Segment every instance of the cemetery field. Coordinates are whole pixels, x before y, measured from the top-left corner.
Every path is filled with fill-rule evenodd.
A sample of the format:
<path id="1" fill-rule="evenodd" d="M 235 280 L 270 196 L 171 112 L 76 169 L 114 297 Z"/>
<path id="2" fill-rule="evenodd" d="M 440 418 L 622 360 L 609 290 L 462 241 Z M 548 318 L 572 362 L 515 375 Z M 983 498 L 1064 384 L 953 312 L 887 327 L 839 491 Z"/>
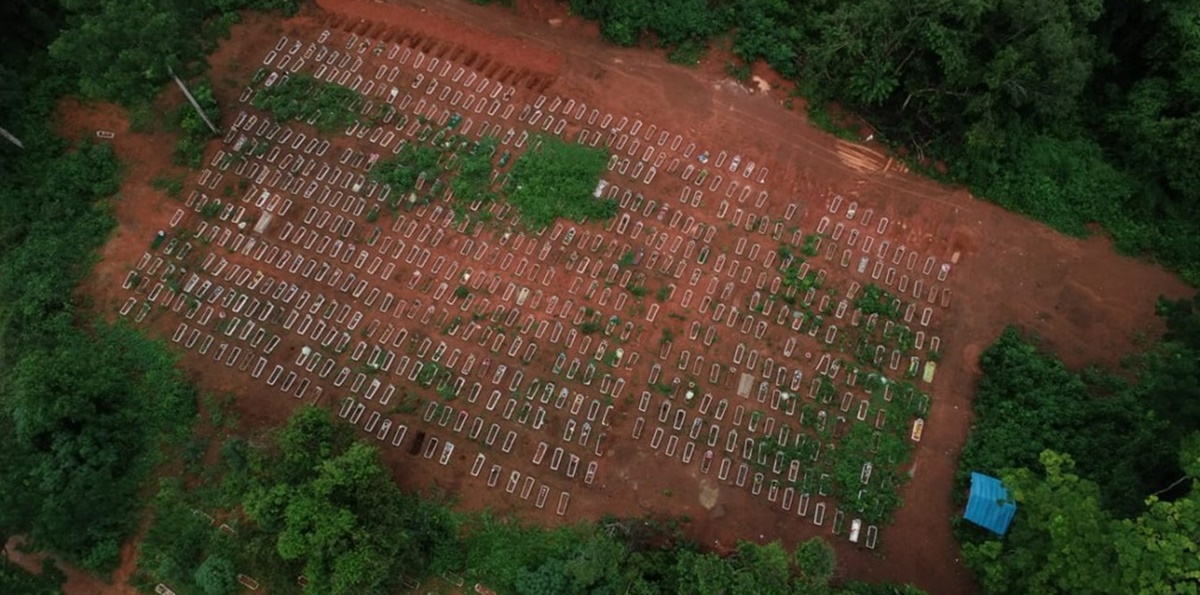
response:
<path id="1" fill-rule="evenodd" d="M 1067 363 L 1113 362 L 1132 349 L 1135 333 L 1154 323 L 1153 297 L 1185 295 L 1186 287 L 1157 268 L 1114 255 L 1102 239 L 1075 240 L 908 173 L 876 147 L 835 140 L 784 107 L 782 91 L 751 91 L 727 78 L 720 58 L 692 70 L 667 64 L 657 52 L 606 47 L 555 3 L 521 3 L 517 11 L 455 3 L 384 3 L 333 0 L 283 23 L 252 15 L 212 57 L 212 76 L 221 105 L 221 138 L 210 143 L 201 170 L 187 172 L 178 197 L 168 197 L 151 182 L 170 171 L 168 135 L 130 133 L 116 110 L 65 105 L 63 127 L 76 136 L 116 130 L 115 148 L 130 167 L 116 212 L 120 225 L 85 288 L 97 307 L 170 341 L 202 388 L 236 395 L 243 428 L 273 428 L 299 404 L 327 406 L 382 450 L 404 488 L 441 490 L 469 509 L 490 509 L 546 525 L 614 515 L 686 515 L 686 533 L 722 551 L 740 539 L 797 541 L 821 534 L 835 544 L 845 577 L 911 582 L 934 593 L 969 590 L 950 531 L 954 461 L 967 432 L 978 353 L 1010 322 L 1035 330 Z M 538 147 L 548 152 L 564 143 L 604 153 L 595 201 L 612 201 L 614 217 L 583 223 L 561 219 L 541 228 L 505 198 Z"/>

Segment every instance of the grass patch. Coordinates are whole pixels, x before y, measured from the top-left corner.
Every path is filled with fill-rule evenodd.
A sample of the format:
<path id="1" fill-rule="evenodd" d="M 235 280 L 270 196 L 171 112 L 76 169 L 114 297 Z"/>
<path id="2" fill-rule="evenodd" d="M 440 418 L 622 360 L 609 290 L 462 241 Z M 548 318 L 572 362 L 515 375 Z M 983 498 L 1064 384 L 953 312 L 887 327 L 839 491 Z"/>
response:
<path id="1" fill-rule="evenodd" d="M 304 121 L 325 132 L 348 126 L 362 119 L 355 108 L 362 99 L 359 94 L 345 87 L 327 83 L 306 75 L 292 75 L 285 80 L 278 81 L 272 86 L 263 88 L 253 101 L 255 107 L 271 112 L 278 120 Z"/>
<path id="2" fill-rule="evenodd" d="M 414 189 L 418 181 L 424 175 L 425 184 L 431 184 L 434 179 L 445 173 L 441 163 L 441 153 L 434 147 L 426 145 L 407 144 L 395 158 L 378 163 L 371 173 L 372 178 L 389 185 L 395 190 L 402 193 Z"/>
<path id="3" fill-rule="evenodd" d="M 513 167 L 511 181 L 508 188 L 508 200 L 519 209 L 530 228 L 545 228 L 560 217 L 580 221 L 587 219 L 606 219 L 616 214 L 617 202 L 612 199 L 597 199 L 592 194 L 607 163 L 607 155 L 605 151 L 567 142 L 555 137 L 543 136 L 534 141 L 533 147 L 519 157 Z"/>
<path id="4" fill-rule="evenodd" d="M 495 137 L 487 136 L 458 159 L 458 166 L 457 175 L 449 182 L 456 199 L 472 202 L 474 201 L 491 202 L 498 196 L 492 189 L 491 178 L 493 170 L 492 158 L 497 149 L 498 142 Z"/>
<path id="5" fill-rule="evenodd" d="M 697 65 L 704 56 L 707 50 L 707 42 L 700 40 L 688 40 L 679 44 L 668 53 L 668 60 L 673 63 L 691 66 Z"/>

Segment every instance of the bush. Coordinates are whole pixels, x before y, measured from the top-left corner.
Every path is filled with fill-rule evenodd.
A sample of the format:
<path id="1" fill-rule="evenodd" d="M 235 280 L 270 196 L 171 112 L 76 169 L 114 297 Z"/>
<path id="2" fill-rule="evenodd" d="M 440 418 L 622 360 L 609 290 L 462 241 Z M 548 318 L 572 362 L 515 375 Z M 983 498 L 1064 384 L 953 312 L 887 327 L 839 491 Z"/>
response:
<path id="1" fill-rule="evenodd" d="M 607 154 L 602 150 L 571 143 L 552 136 L 539 136 L 534 142 L 535 147 L 527 151 L 518 158 L 512 169 L 512 180 L 507 188 L 509 201 L 521 212 L 527 224 L 535 228 L 546 228 L 559 217 L 581 221 L 585 219 L 606 219 L 616 214 L 617 202 L 613 199 L 593 197 L 593 192 L 607 163 Z"/>
<path id="2" fill-rule="evenodd" d="M 314 118 L 313 126 L 319 130 L 327 132 L 346 127 L 363 119 L 353 107 L 362 98 L 359 94 L 345 87 L 325 82 L 308 75 L 293 74 L 269 87 L 264 87 L 254 98 L 255 107 L 271 112 L 278 120 L 307 121 Z"/>

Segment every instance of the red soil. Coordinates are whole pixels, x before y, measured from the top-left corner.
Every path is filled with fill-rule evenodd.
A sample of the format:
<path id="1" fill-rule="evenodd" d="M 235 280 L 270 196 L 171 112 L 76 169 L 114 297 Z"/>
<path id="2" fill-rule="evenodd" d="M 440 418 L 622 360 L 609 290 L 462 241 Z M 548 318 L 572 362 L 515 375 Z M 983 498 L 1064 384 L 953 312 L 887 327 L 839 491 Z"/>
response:
<path id="1" fill-rule="evenodd" d="M 765 161 L 772 168 L 768 185 L 778 212 L 789 197 L 801 206 L 796 221 L 806 233 L 825 215 L 827 200 L 837 194 L 895 222 L 886 235 L 893 243 L 955 265 L 946 286 L 953 292 L 948 308 L 939 308 L 933 326 L 945 348 L 931 392 L 932 406 L 894 525 L 883 528 L 879 550 L 867 551 L 763 500 L 672 461 L 628 438 L 634 410 L 618 414 L 596 484 L 589 487 L 556 475 L 542 480 L 557 490 L 572 489 L 573 497 L 566 517 L 553 514 L 555 498 L 542 510 L 492 487 L 464 472 L 471 464 L 464 447 L 455 453 L 455 472 L 400 449 L 384 448 L 404 487 L 418 490 L 433 487 L 453 494 L 463 509 L 489 508 L 547 524 L 598 518 L 602 514 L 686 513 L 692 519 L 686 531 L 702 542 L 723 550 L 740 539 L 793 543 L 817 534 L 831 539 L 838 552 L 840 578 L 911 582 L 933 593 L 964 593 L 974 590 L 950 531 L 950 520 L 957 515 L 950 494 L 958 454 L 969 428 L 978 354 L 1010 323 L 1034 331 L 1069 365 L 1114 364 L 1136 348 L 1135 335 L 1159 330 L 1152 306 L 1159 293 L 1181 298 L 1191 290 L 1175 277 L 1149 264 L 1116 255 L 1104 239 L 1074 240 L 956 190 L 905 173 L 877 150 L 839 141 L 811 127 L 797 111 L 784 109 L 784 91 L 752 92 L 725 77 L 722 59 L 710 59 L 693 70 L 667 64 L 658 51 L 612 48 L 597 39 L 595 27 L 565 14 L 565 5 L 553 2 L 520 2 L 517 11 L 452 2 L 366 2 L 362 0 L 321 0 L 320 7 L 333 13 L 418 32 L 434 51 L 477 53 L 514 72 L 523 71 L 549 85 L 543 93 L 581 98 L 608 111 L 647 119 L 663 129 L 680 132 L 715 153 L 722 148 Z M 65 103 L 62 128 L 71 135 L 92 136 L 97 129 L 117 132 L 114 148 L 129 168 L 115 212 L 120 224 L 83 291 L 93 298 L 98 311 L 112 316 L 129 295 L 120 282 L 180 204 L 152 188 L 151 180 L 169 170 L 170 135 L 130 133 L 118 109 Z M 254 15 L 236 28 L 211 61 L 227 129 L 238 109 L 237 94 L 262 56 L 282 33 L 310 41 L 326 26 L 326 13 L 316 10 L 281 23 Z M 243 429 L 258 431 L 280 424 L 298 401 L 264 390 L 264 383 L 207 358 L 186 354 L 182 364 L 206 390 L 235 393 Z M 642 353 L 641 369 L 654 361 L 660 335 L 657 328 L 640 330 L 624 348 Z M 689 315 L 676 298 L 658 314 L 658 324 L 685 335 L 685 324 L 670 321 L 669 314 Z M 146 318 L 154 333 L 169 337 L 181 318 L 169 312 Z M 524 459 L 505 467 L 545 472 L 529 465 L 528 453 L 536 442 L 526 434 L 516 446 Z M 551 367 L 555 349 L 546 345 L 528 368 L 530 376 Z M 294 360 L 301 341 L 285 338 L 271 364 Z M 653 191 L 664 197 L 679 196 L 680 180 L 663 175 Z M 709 511 L 693 495 L 701 489 L 718 489 L 720 504 Z M 714 244 L 731 247 L 739 235 L 722 228 Z M 442 253 L 456 259 L 463 237 L 451 238 Z M 121 593 L 89 586 L 69 589 L 69 593 Z M 415 295 L 398 281 L 388 287 L 404 299 Z M 717 222 L 715 213 L 684 211 L 700 220 Z M 523 89 L 514 102 L 532 101 L 539 93 Z M 730 338 L 717 346 L 727 353 L 739 339 Z M 837 276 L 837 264 L 813 258 Z M 411 433 L 423 426 L 418 417 L 410 417 Z M 778 82 L 757 67 L 754 72 L 773 84 Z M 630 386 L 624 394 L 639 395 L 643 386 Z M 560 432 L 562 420 L 551 418 L 549 425 Z M 390 229 L 390 215 L 383 215 L 379 225 Z M 554 284 L 567 284 L 572 276 L 558 276 Z M 249 257 L 230 257 L 231 262 L 250 263 Z M 336 148 L 348 144 L 339 133 Z M 395 278 L 407 279 L 403 265 Z"/>

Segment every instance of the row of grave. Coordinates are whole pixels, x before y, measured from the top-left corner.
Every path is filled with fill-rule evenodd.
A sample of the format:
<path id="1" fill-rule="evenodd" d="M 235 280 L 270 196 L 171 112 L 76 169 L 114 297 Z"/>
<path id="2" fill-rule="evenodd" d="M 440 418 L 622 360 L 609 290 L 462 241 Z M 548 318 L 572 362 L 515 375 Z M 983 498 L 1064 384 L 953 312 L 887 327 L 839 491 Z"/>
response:
<path id="1" fill-rule="evenodd" d="M 414 60 L 412 68 L 418 72 L 411 85 L 413 90 L 425 83 L 425 76 L 429 74 L 429 83 L 417 96 L 426 95 L 432 99 L 439 88 L 436 75 L 451 81 L 442 84 L 439 99 L 447 106 L 439 109 L 431 104 L 427 107 L 423 98 L 419 100 L 414 111 L 444 126 L 451 116 L 451 109 L 467 112 L 474 106 L 477 114 L 483 112 L 484 93 L 490 86 L 492 103 L 487 111 L 490 116 L 496 116 L 502 105 L 496 98 L 503 92 L 505 101 L 511 98 L 516 89 L 510 88 L 506 90 L 498 83 L 483 80 L 475 90 L 479 92 L 481 101 L 473 102 L 471 92 L 478 74 L 462 67 L 455 67 L 448 61 L 439 62 L 436 57 L 426 61 L 424 54 L 394 44 L 388 60 L 399 60 L 399 65 L 407 65 L 410 54 Z M 630 124 L 628 117 L 621 117 L 619 121 L 611 113 L 601 117 L 599 110 L 593 108 L 589 116 L 586 106 L 573 100 L 560 97 L 549 99 L 544 95 L 538 97 L 533 103 L 524 105 L 518 118 L 532 128 L 540 124 L 543 132 L 563 133 L 567 120 L 573 116 L 582 125 L 587 114 L 587 123 L 609 131 L 605 145 L 619 151 L 628 143 L 628 154 L 632 156 L 640 153 L 640 141 L 635 137 L 644 130 L 643 138 L 649 146 L 638 164 L 648 164 L 653 154 L 652 142 L 656 137 L 656 125 L 645 125 L 638 119 Z M 398 102 L 400 110 L 408 109 L 414 98 L 409 92 L 401 100 L 399 87 L 389 86 L 401 72 L 398 66 L 378 65 L 374 81 L 360 75 L 350 76 L 362 63 L 357 58 L 349 71 L 339 74 L 334 70 L 327 70 L 328 64 L 323 64 L 314 71 L 318 78 L 345 85 L 355 91 L 369 95 L 374 92 L 376 99 L 382 99 L 386 92 L 388 105 Z M 338 61 L 336 50 L 332 53 L 322 45 L 309 44 L 304 59 L 315 53 L 319 57 L 328 54 L 327 63 Z M 264 59 L 264 65 L 279 67 L 276 58 L 280 55 L 278 51 L 271 51 Z M 729 173 L 738 173 L 741 162 L 740 156 L 734 156 L 729 162 Z M 725 165 L 727 152 L 721 151 L 716 158 L 715 167 L 719 172 Z M 664 131 L 657 133 L 658 146 L 664 147 L 672 136 Z M 381 140 L 386 134 L 380 127 L 370 131 L 372 141 Z M 671 151 L 678 151 L 683 143 L 682 137 L 676 134 L 671 143 Z M 362 138 L 369 132 L 358 125 L 347 131 Z M 747 162 L 742 174 L 748 180 L 755 169 L 753 162 Z M 695 143 L 690 143 L 683 151 L 683 159 L 689 159 L 695 151 Z M 660 150 L 653 169 L 661 167 L 668 155 Z M 506 120 L 513 114 L 514 105 L 506 104 L 501 118 Z M 630 160 L 625 160 L 619 165 L 615 154 L 609 166 L 627 168 Z M 686 180 L 691 178 L 695 166 L 689 165 L 680 175 Z M 757 182 L 765 182 L 766 168 L 758 168 Z M 578 140 L 586 143 L 590 132 L 584 129 L 579 132 Z M 600 131 L 591 133 L 591 143 L 594 147 L 600 139 Z M 675 156 L 668 170 L 672 172 L 679 168 L 679 158 Z M 511 129 L 503 135 L 506 143 L 516 133 Z M 561 119 L 551 125 L 554 112 L 560 110 Z M 714 188 L 720 185 L 720 174 L 714 176 Z M 450 85 L 461 82 L 464 89 L 453 89 Z M 529 134 L 526 130 L 518 142 L 518 147 Z M 498 126 L 491 129 L 497 137 L 501 136 Z M 384 119 L 389 119 L 395 112 L 389 110 Z M 631 176 L 640 180 L 640 171 Z M 630 125 L 628 134 L 623 132 L 626 125 Z M 390 139 L 382 143 L 386 146 L 391 144 Z M 398 130 L 408 122 L 396 125 Z M 298 51 L 299 41 L 292 48 Z M 371 111 L 371 107 L 364 106 L 364 111 Z M 342 63 L 350 59 L 343 55 Z M 646 180 L 653 179 L 653 175 L 647 175 Z M 293 63 L 292 71 L 299 69 Z M 424 65 L 425 73 L 419 72 Z M 707 177 L 705 172 L 699 178 Z"/>

